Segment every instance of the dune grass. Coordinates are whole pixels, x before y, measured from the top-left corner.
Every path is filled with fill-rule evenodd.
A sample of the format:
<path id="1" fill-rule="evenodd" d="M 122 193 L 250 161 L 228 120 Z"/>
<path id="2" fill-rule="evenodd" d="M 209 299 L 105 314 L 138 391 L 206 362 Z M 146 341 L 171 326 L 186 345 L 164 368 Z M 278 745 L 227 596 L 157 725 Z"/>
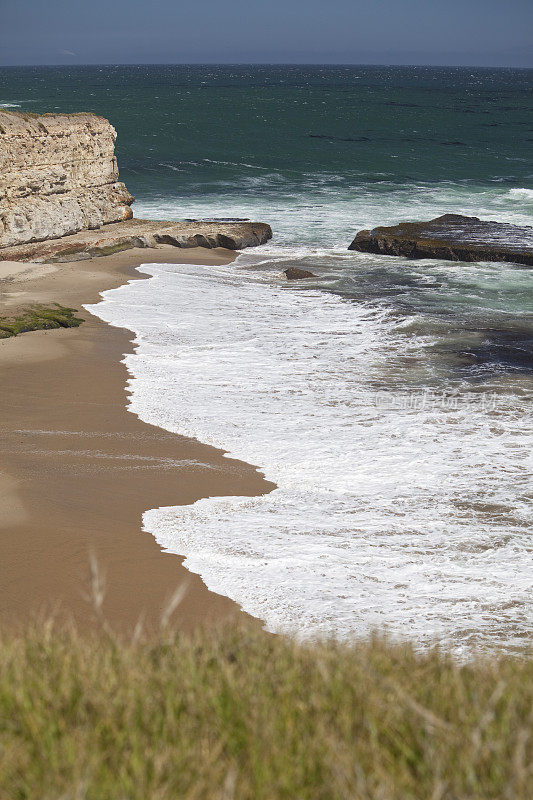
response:
<path id="1" fill-rule="evenodd" d="M 532 744 L 533 658 L 504 656 L 461 664 L 438 649 L 424 654 L 376 638 L 350 646 L 328 642 L 305 647 L 282 637 L 270 637 L 249 625 L 188 637 L 163 630 L 157 639 L 124 641 L 109 634 L 84 634 L 48 623 L 21 634 L 0 633 L 0 797 L 16 800 L 173 800 L 184 798 L 252 800 L 302 799 L 401 800 L 479 800 L 486 798 L 520 800 L 533 797 Z"/>
<path id="2" fill-rule="evenodd" d="M 16 314 L 0 316 L 0 339 L 15 336 L 21 333 L 37 330 L 74 327 L 79 326 L 84 320 L 75 316 L 77 310 L 54 303 L 50 305 L 35 304 L 20 310 Z"/>

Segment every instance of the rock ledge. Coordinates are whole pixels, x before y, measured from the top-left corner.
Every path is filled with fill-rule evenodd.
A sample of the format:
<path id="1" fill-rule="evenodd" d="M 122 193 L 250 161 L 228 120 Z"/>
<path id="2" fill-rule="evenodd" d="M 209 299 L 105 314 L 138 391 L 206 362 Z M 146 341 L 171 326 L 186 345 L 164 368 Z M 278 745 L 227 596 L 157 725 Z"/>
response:
<path id="1" fill-rule="evenodd" d="M 86 231 L 45 241 L 29 243 L 0 249 L 0 260 L 45 262 L 50 263 L 75 261 L 112 254 L 133 248 L 155 248 L 161 245 L 170 245 L 180 248 L 202 247 L 211 248 L 220 247 L 236 250 L 265 243 L 273 236 L 270 226 L 264 223 L 245 222 L 235 223 L 203 222 L 164 222 L 132 219 L 128 221 L 108 224 L 96 230 Z"/>
<path id="2" fill-rule="evenodd" d="M 533 266 L 533 227 L 519 226 L 491 221 L 483 221 L 478 218 L 452 214 L 446 214 L 426 222 L 403 222 L 394 226 L 359 231 L 348 249 L 363 252 L 400 256 L 416 259 L 426 258 L 459 261 L 486 261 L 509 262 Z"/>

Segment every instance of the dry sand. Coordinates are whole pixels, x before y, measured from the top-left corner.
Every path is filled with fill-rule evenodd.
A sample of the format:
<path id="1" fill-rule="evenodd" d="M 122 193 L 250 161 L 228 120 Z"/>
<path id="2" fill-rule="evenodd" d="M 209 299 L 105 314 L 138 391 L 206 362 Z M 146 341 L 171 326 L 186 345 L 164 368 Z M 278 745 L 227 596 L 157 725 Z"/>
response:
<path id="1" fill-rule="evenodd" d="M 79 328 L 31 332 L 0 342 L 0 530 L 1 544 L 0 623 L 19 625 L 40 614 L 55 611 L 61 616 L 71 616 L 83 627 L 95 622 L 95 609 L 87 597 L 91 591 L 90 555 L 94 555 L 107 584 L 103 609 L 107 621 L 117 630 L 130 632 L 142 616 L 148 631 L 158 625 L 164 608 L 179 586 L 186 584 L 186 592 L 172 620 L 184 630 L 219 622 L 243 612 L 229 599 L 209 592 L 199 577 L 187 572 L 178 556 L 162 552 L 151 536 L 141 530 L 141 514 L 151 507 L 192 503 L 203 496 L 260 494 L 273 488 L 252 466 L 223 457 L 221 451 L 144 423 L 126 410 L 126 370 L 120 358 L 132 349 L 130 332 L 110 327 L 81 308 L 82 303 L 97 302 L 100 292 L 141 276 L 133 267 L 146 262 L 228 263 L 235 256 L 227 250 L 161 248 L 157 250 L 133 250 L 113 256 L 60 265 L 0 264 L 0 314 L 31 302 L 54 302 L 75 307 L 86 321 Z"/>

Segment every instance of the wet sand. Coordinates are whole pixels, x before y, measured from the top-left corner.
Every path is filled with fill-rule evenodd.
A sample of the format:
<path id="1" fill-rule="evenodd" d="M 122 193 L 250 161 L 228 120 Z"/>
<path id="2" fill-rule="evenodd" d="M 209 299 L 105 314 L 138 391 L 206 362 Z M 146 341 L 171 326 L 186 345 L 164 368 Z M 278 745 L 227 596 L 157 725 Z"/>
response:
<path id="1" fill-rule="evenodd" d="M 162 613 L 179 586 L 187 587 L 172 620 L 184 631 L 217 623 L 242 613 L 233 601 L 208 591 L 200 578 L 185 570 L 179 557 L 162 552 L 152 536 L 141 529 L 142 513 L 149 508 L 190 503 L 202 497 L 225 495 L 257 495 L 273 488 L 253 466 L 223 457 L 222 451 L 146 424 L 126 410 L 126 368 L 120 363 L 124 353 L 132 351 L 132 332 L 110 327 L 81 308 L 82 303 L 97 302 L 100 292 L 141 276 L 133 267 L 144 262 L 228 263 L 234 256 L 230 251 L 164 247 L 157 250 L 135 250 L 103 258 L 58 265 L 24 265 L 9 271 L 6 262 L 0 275 L 0 314 L 32 302 L 56 302 L 77 308 L 85 321 L 80 328 L 30 332 L 0 342 L 0 535 L 1 539 L 0 624 L 19 625 L 41 614 L 57 613 L 61 617 L 73 617 L 82 628 L 94 623 L 97 616 L 91 596 L 91 555 L 97 562 L 101 576 L 105 576 L 104 617 L 116 631 L 131 632 L 141 617 L 147 631 L 159 626 Z"/>

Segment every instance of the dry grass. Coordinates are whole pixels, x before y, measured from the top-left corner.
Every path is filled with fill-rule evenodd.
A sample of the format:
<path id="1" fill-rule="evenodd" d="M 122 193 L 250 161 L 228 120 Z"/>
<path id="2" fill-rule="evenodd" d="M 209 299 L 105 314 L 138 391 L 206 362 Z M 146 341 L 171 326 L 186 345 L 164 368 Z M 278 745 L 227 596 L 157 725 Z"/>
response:
<path id="1" fill-rule="evenodd" d="M 533 658 L 504 657 L 461 664 L 439 650 L 417 655 L 410 646 L 395 646 L 377 638 L 349 646 L 329 642 L 305 647 L 281 637 L 270 637 L 247 625 L 187 638 L 163 628 L 157 640 L 118 640 L 104 625 L 100 634 L 82 635 L 74 628 L 56 627 L 50 622 L 21 634 L 0 634 L 0 797 L 15 800 L 175 800 L 179 798 L 234 800 L 320 799 L 437 800 L 524 799 L 533 797 L 532 740 Z"/>

